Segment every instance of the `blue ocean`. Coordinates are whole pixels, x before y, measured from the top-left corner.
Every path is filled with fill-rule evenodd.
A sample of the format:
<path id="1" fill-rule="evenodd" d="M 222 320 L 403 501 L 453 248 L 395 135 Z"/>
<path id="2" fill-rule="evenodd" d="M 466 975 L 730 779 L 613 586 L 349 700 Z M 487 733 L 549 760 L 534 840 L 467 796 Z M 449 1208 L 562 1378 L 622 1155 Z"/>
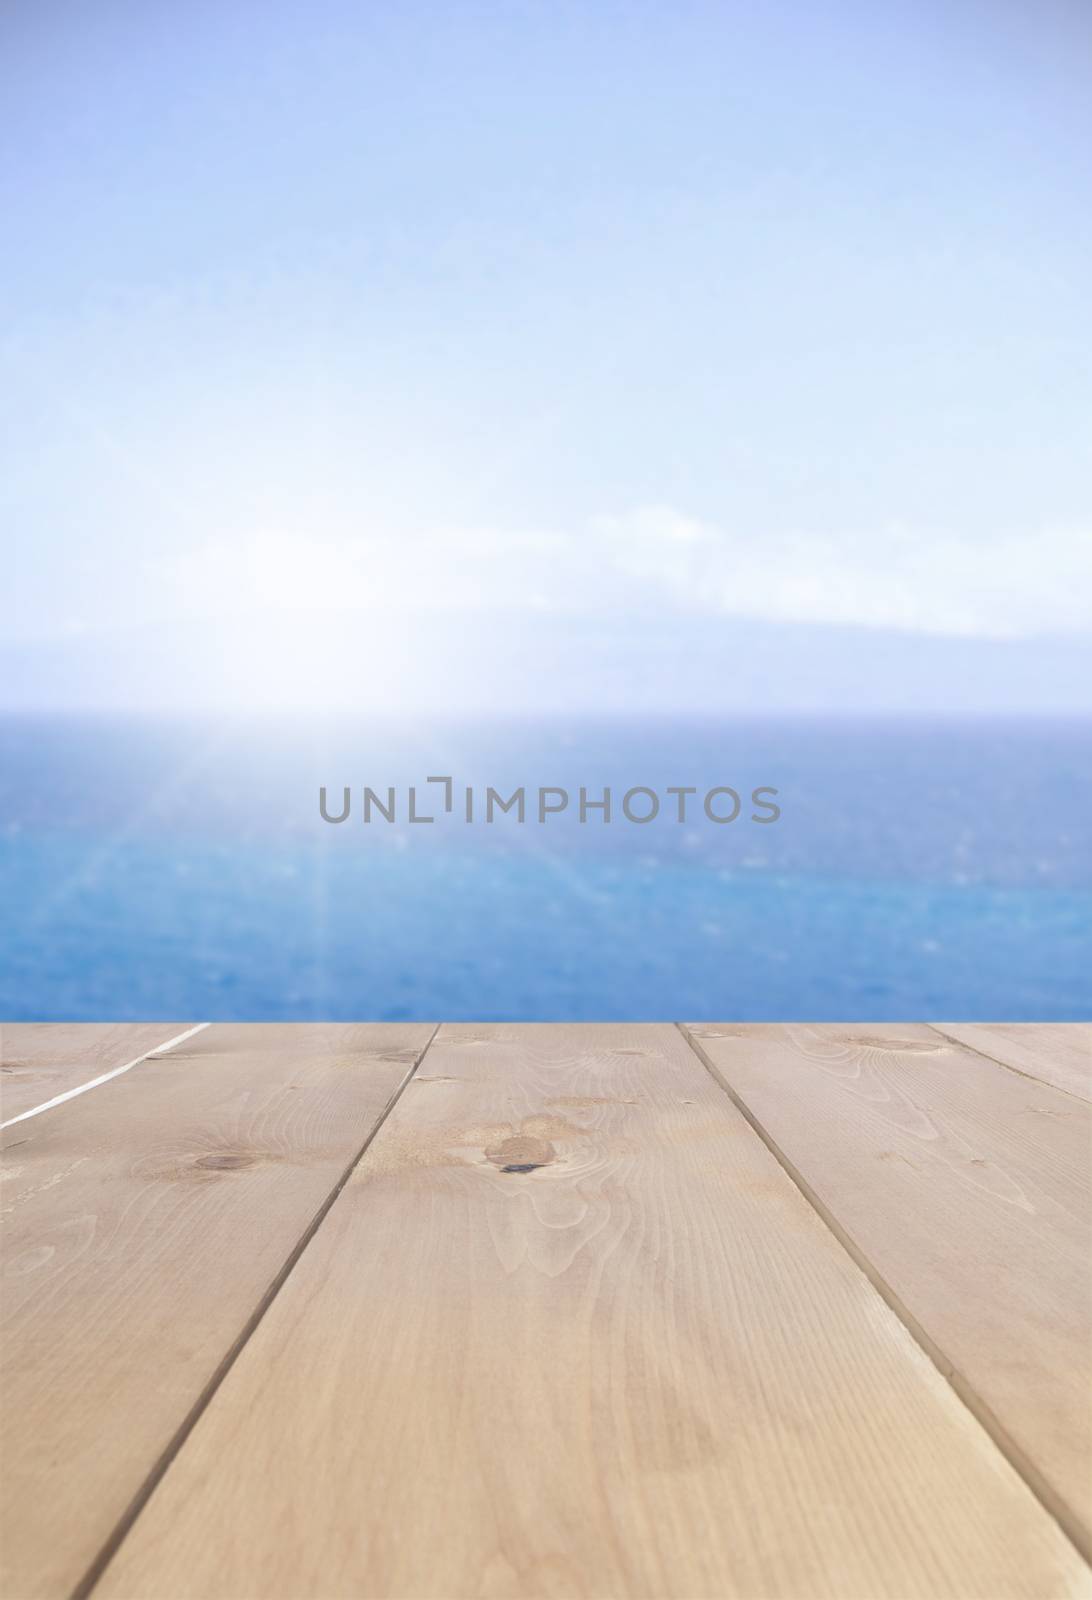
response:
<path id="1" fill-rule="evenodd" d="M 1092 724 L 1055 721 L 783 719 L 723 722 L 333 723 L 22 717 L 0 721 L 0 1010 L 5 1019 L 421 1019 L 1092 1020 Z M 486 787 L 528 792 L 528 817 L 479 815 Z M 665 798 L 654 821 L 632 824 L 619 813 L 622 794 L 640 786 Z M 710 822 L 700 800 L 713 787 L 733 788 L 745 801 L 733 823 Z M 398 792 L 396 819 L 362 821 L 363 786 Z M 571 806 L 539 824 L 533 800 L 541 785 L 568 789 Z M 753 823 L 748 795 L 758 786 L 777 790 L 778 821 Z M 611 823 L 594 810 L 580 823 L 576 795 L 614 795 Z M 319 787 L 336 807 L 349 786 L 351 815 L 333 826 L 319 816 Z M 694 787 L 698 800 L 681 824 L 667 787 Z M 409 824 L 405 801 L 411 783 L 433 823 Z M 455 804 L 445 813 L 442 788 L 426 779 L 450 776 Z M 477 795 L 477 820 L 464 821 L 466 788 Z"/>

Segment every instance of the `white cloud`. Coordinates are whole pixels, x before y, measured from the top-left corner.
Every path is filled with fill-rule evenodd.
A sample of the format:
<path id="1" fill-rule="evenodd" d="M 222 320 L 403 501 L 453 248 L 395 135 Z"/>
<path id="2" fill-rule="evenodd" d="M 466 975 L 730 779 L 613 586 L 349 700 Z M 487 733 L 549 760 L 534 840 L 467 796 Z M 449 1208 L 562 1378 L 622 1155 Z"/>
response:
<path id="1" fill-rule="evenodd" d="M 683 614 L 855 626 L 961 637 L 1007 639 L 1092 632 L 1092 532 L 1059 528 L 980 541 L 896 527 L 866 536 L 797 533 L 776 535 L 728 530 L 664 507 L 595 518 L 579 533 L 455 528 L 313 537 L 276 532 L 222 540 L 185 552 L 169 565 L 164 586 L 173 607 L 191 615 L 325 613 L 529 611 L 569 614 L 638 615 L 652 609 Z"/>
<path id="2" fill-rule="evenodd" d="M 595 527 L 615 570 L 629 574 L 689 610 L 767 620 L 852 625 L 969 637 L 1018 638 L 1042 634 L 1092 631 L 1092 532 L 1082 529 L 1055 529 L 970 541 L 946 533 L 916 531 L 897 527 L 864 536 L 742 534 L 690 519 L 669 508 L 649 508 L 621 517 L 599 519 Z"/>

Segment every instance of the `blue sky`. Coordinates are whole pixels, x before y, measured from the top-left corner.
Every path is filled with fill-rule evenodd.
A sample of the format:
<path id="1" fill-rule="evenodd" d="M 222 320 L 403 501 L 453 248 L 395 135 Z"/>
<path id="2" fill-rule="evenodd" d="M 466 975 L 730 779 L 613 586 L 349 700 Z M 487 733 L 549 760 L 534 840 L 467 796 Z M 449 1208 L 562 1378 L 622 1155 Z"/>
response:
<path id="1" fill-rule="evenodd" d="M 0 497 L 6 545 L 2 706 L 360 705 L 380 708 L 739 709 L 1092 709 L 1092 390 L 1088 330 L 1092 13 L 1081 3 L 796 0 L 791 4 L 461 4 L 18 3 L 0 19 L 2 280 Z"/>

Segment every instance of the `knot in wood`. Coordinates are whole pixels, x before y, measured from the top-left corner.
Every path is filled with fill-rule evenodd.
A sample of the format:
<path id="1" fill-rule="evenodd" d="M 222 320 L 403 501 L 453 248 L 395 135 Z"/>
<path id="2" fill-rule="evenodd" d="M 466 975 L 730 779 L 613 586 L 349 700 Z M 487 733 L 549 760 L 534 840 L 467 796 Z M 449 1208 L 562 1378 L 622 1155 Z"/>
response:
<path id="1" fill-rule="evenodd" d="M 235 1170 L 252 1164 L 254 1157 L 242 1152 L 219 1152 L 202 1156 L 196 1160 L 195 1165 L 203 1169 L 216 1170 Z"/>
<path id="2" fill-rule="evenodd" d="M 516 1135 L 489 1147 L 484 1152 L 487 1159 L 506 1173 L 528 1173 L 556 1159 L 556 1151 L 548 1140 L 528 1135 Z"/>

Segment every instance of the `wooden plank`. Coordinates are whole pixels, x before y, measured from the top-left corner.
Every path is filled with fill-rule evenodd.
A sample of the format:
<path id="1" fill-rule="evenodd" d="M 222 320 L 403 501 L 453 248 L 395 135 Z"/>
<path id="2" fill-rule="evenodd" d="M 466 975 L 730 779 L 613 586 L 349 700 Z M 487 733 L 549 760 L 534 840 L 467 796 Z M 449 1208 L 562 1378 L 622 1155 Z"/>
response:
<path id="1" fill-rule="evenodd" d="M 187 1024 L 163 1022 L 127 1024 L 0 1024 L 0 1123 L 14 1118 L 64 1092 L 150 1052 L 182 1032 Z"/>
<path id="2" fill-rule="evenodd" d="M 748 1037 L 730 1028 L 692 1027 L 698 1045 L 836 1222 L 841 1226 L 957 1375 L 957 1381 L 1074 1539 L 1088 1552 L 1092 1544 L 1092 1111 L 1084 1102 L 964 1050 L 925 1027 L 783 1027 Z"/>
<path id="3" fill-rule="evenodd" d="M 1090 1594 L 1089 1570 L 672 1026 L 447 1026 L 153 1494 L 96 1589 L 96 1600 L 245 1600 L 492 1596 L 808 1597 L 998 1597 Z"/>
<path id="4" fill-rule="evenodd" d="M 940 1024 L 933 1025 L 942 1034 L 1031 1077 L 1092 1102 L 1092 1024 Z"/>
<path id="5" fill-rule="evenodd" d="M 430 1035 L 429 1027 L 213 1026 L 159 1060 L 9 1129 L 3 1139 L 0 1365 L 4 1398 L 0 1444 L 0 1592 L 19 1600 L 68 1595 L 83 1577 L 367 1138 Z"/>

